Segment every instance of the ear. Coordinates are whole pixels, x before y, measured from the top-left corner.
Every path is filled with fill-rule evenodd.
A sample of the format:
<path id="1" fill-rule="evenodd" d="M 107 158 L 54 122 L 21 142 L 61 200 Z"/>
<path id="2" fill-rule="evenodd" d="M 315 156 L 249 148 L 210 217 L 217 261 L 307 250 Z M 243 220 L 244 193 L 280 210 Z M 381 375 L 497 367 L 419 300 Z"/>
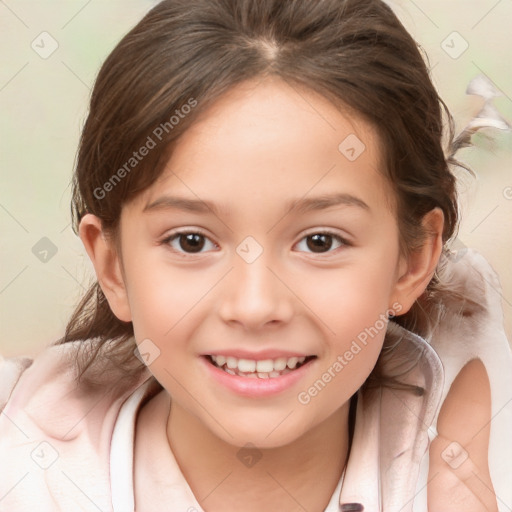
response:
<path id="1" fill-rule="evenodd" d="M 79 227 L 79 235 L 90 259 L 94 267 L 99 284 L 114 314 L 120 321 L 131 322 L 131 316 L 124 279 L 122 271 L 121 262 L 113 241 L 106 236 L 103 230 L 101 220 L 96 216 L 92 214 L 86 214 L 81 220 Z"/>
<path id="2" fill-rule="evenodd" d="M 436 207 L 423 217 L 422 223 L 426 236 L 422 247 L 412 253 L 405 259 L 401 259 L 400 269 L 398 273 L 398 279 L 395 285 L 393 297 L 403 307 L 400 311 L 400 315 L 407 313 L 410 309 L 416 300 L 425 290 L 435 272 L 443 247 L 443 242 L 442 238 L 444 222 L 444 216 L 442 210 Z"/>

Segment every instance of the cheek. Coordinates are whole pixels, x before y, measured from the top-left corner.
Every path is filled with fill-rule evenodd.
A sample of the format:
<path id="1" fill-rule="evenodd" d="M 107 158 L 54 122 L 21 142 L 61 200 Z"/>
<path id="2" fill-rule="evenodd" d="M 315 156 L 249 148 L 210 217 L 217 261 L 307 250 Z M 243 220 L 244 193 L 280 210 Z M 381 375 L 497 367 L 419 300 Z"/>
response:
<path id="1" fill-rule="evenodd" d="M 144 337 L 154 336 L 161 339 L 169 335 L 176 325 L 188 316 L 201 301 L 215 283 L 214 276 L 207 276 L 203 274 L 180 271 L 161 262 L 151 262 L 145 265 L 140 261 L 132 265 L 128 270 L 129 279 L 127 284 L 129 305 L 132 315 L 134 330 Z M 136 335 L 137 340 L 141 337 Z"/>
<path id="2" fill-rule="evenodd" d="M 384 265 L 376 264 L 372 265 L 354 265 L 334 272 L 318 273 L 312 277 L 301 292 L 301 296 L 305 297 L 304 302 L 320 319 L 328 331 L 338 340 L 345 340 L 354 338 L 361 332 L 377 324 L 377 328 L 382 328 L 382 315 L 386 318 L 386 314 L 389 307 L 392 288 L 392 274 L 391 265 L 388 273 L 383 269 Z"/>
<path id="3" fill-rule="evenodd" d="M 386 333 L 388 301 L 392 283 L 390 273 L 384 276 L 380 264 L 367 264 L 340 271 L 335 276 L 331 275 L 316 281 L 316 285 L 307 297 L 312 310 L 319 311 L 325 334 L 328 340 L 324 362 L 297 397 L 299 403 L 308 407 L 315 417 L 333 413 L 353 395 L 367 379 L 375 365 L 380 354 Z"/>
<path id="4" fill-rule="evenodd" d="M 385 327 L 380 331 L 373 332 L 371 336 L 362 330 L 366 337 L 361 336 L 343 340 L 343 343 L 338 343 L 335 350 L 309 382 L 307 386 L 298 394 L 297 399 L 302 406 L 308 408 L 311 415 L 317 418 L 324 418 L 332 414 L 352 397 L 368 378 L 378 359 L 385 336 Z"/>

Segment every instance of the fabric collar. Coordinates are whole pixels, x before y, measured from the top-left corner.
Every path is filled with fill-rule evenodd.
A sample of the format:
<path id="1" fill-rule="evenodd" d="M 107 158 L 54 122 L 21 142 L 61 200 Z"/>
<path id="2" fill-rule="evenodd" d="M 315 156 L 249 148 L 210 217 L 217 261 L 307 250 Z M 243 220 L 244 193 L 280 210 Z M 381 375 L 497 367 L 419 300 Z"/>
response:
<path id="1" fill-rule="evenodd" d="M 384 373 L 386 377 L 396 378 L 401 382 L 422 388 L 425 392 L 420 396 L 407 389 L 395 389 L 388 387 L 359 391 L 356 418 L 356 426 L 343 487 L 340 496 L 340 504 L 361 503 L 366 511 L 384 511 L 399 510 L 403 512 L 412 511 L 421 460 L 428 448 L 429 442 L 428 432 L 441 401 L 444 377 L 443 367 L 440 358 L 426 340 L 390 321 L 387 333 L 396 342 L 392 356 L 384 364 Z"/>
<path id="2" fill-rule="evenodd" d="M 414 394 L 411 390 L 383 387 L 358 391 L 356 423 L 350 454 L 342 486 L 340 481 L 326 511 L 330 512 L 335 504 L 361 503 L 366 511 L 379 511 L 398 510 L 408 512 L 412 510 L 421 460 L 428 448 L 428 432 L 440 404 L 443 387 L 443 367 L 437 354 L 426 340 L 393 322 L 389 322 L 387 334 L 394 346 L 393 355 L 383 365 L 384 375 L 423 389 L 423 395 Z M 120 412 L 112 440 L 111 455 L 111 485 L 114 511 L 134 511 L 133 462 L 134 422 L 124 417 L 140 405 L 142 400 L 155 393 L 154 378 L 150 377 L 127 401 Z M 173 502 L 200 511 L 200 507 L 176 463 L 176 473 L 173 483 Z"/>

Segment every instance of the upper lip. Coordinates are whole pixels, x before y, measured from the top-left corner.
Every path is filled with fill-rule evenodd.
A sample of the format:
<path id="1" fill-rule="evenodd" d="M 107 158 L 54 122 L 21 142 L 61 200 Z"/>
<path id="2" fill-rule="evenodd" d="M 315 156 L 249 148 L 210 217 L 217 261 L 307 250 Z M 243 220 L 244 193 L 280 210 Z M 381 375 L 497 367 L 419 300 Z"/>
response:
<path id="1" fill-rule="evenodd" d="M 307 357 L 313 355 L 313 354 L 291 351 L 273 349 L 269 349 L 256 352 L 252 352 L 240 349 L 224 350 L 212 351 L 203 355 L 214 355 L 216 356 L 221 355 L 227 357 L 233 357 L 237 359 L 260 360 L 297 357 Z"/>

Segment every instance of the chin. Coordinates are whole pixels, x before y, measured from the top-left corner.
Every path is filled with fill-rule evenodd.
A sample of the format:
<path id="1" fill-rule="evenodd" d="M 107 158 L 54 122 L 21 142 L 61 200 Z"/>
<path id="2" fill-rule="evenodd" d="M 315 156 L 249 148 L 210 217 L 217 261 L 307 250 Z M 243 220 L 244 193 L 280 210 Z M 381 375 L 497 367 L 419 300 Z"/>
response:
<path id="1" fill-rule="evenodd" d="M 213 431 L 214 434 L 225 442 L 238 448 L 246 447 L 249 444 L 262 449 L 276 449 L 290 444 L 298 440 L 316 425 L 309 425 L 305 418 L 299 419 L 295 411 L 280 414 L 278 418 L 274 417 L 263 422 L 261 419 L 252 421 L 246 416 L 243 421 L 225 422 L 222 423 L 224 429 L 216 425 Z"/>

